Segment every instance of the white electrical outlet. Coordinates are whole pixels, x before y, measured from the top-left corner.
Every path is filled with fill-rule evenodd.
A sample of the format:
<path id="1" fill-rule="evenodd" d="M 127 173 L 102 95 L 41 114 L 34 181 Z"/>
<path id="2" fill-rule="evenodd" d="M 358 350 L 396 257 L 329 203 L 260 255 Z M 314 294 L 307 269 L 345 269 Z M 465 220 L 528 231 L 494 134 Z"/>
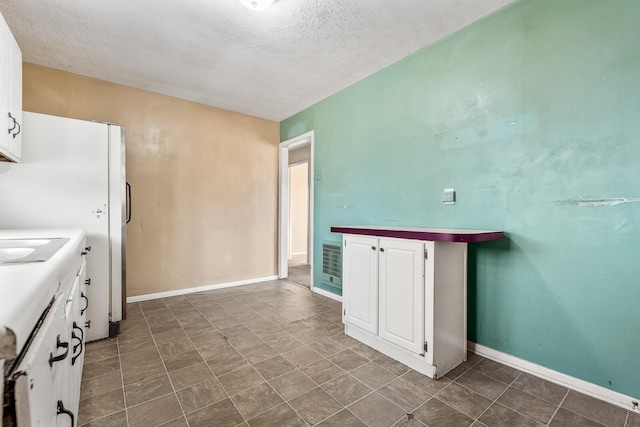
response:
<path id="1" fill-rule="evenodd" d="M 442 195 L 442 202 L 445 204 L 455 204 L 455 191 L 452 187 L 448 189 L 444 189 Z"/>

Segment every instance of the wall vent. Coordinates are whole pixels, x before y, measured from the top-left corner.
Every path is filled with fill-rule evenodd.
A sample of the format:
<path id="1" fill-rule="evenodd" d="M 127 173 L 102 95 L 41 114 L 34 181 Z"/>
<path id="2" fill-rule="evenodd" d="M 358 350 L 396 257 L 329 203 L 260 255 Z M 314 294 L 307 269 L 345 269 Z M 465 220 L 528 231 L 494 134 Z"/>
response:
<path id="1" fill-rule="evenodd" d="M 322 284 L 331 288 L 340 289 L 342 288 L 342 246 L 340 243 L 330 242 L 323 242 L 323 248 L 322 255 L 323 253 L 322 276 Z"/>

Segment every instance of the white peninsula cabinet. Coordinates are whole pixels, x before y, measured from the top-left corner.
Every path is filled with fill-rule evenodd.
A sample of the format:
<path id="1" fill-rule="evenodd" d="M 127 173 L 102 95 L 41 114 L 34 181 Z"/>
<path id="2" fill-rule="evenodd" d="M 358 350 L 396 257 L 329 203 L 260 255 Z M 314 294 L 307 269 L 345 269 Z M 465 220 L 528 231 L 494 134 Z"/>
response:
<path id="1" fill-rule="evenodd" d="M 22 134 L 22 53 L 5 20 L 0 13 L 0 161 L 10 161 L 19 162 L 21 157 Z"/>
<path id="2" fill-rule="evenodd" d="M 343 320 L 346 334 L 370 346 L 404 364 L 432 378 L 439 378 L 466 360 L 466 275 L 468 243 L 500 239 L 504 234 L 500 231 L 362 226 L 344 227 L 331 227 L 332 232 L 343 233 Z"/>

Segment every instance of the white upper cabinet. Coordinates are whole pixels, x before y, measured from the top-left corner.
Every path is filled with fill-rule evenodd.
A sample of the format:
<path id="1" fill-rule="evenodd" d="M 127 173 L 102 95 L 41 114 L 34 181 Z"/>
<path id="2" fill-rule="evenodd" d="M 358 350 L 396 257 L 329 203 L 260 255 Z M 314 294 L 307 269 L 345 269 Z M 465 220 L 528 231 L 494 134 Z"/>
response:
<path id="1" fill-rule="evenodd" d="M 0 15 L 0 160 L 20 161 L 22 140 L 22 54 L 18 45 L 2 15 Z"/>

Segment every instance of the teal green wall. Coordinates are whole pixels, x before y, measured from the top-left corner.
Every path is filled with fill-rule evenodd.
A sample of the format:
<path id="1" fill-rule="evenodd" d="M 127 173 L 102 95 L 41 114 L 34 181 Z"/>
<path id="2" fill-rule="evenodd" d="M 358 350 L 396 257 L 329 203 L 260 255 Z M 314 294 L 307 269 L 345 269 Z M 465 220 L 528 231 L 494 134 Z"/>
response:
<path id="1" fill-rule="evenodd" d="M 282 141 L 310 130 L 315 130 L 315 285 L 321 278 L 321 245 L 324 240 L 340 241 L 342 235 L 329 233 L 332 225 L 364 224 L 497 229 L 505 230 L 507 237 L 499 242 L 470 245 L 469 274 L 469 340 L 635 397 L 640 397 L 640 202 L 640 162 L 640 0 L 522 0 L 363 80 L 280 123 Z M 456 188 L 457 204 L 444 206 L 440 200 L 443 188 Z"/>

